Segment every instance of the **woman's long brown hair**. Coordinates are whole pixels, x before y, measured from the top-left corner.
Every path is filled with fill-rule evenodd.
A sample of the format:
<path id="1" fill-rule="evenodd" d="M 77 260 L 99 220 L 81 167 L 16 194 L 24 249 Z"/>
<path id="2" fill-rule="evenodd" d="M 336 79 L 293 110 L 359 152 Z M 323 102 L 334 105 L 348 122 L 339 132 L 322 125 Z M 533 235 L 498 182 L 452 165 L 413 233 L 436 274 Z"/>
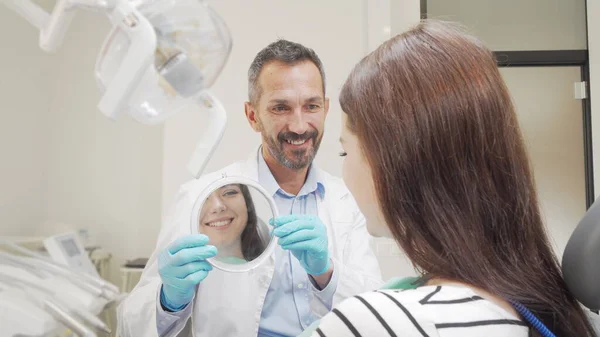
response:
<path id="1" fill-rule="evenodd" d="M 247 223 L 241 235 L 242 255 L 243 253 L 245 261 L 252 261 L 263 253 L 266 247 L 266 246 L 260 236 L 258 229 L 258 219 L 253 199 L 248 186 L 239 183 L 239 186 L 245 201 L 247 209 Z"/>
<path id="2" fill-rule="evenodd" d="M 343 87 L 340 97 L 341 107 L 347 115 L 348 127 L 358 138 L 372 171 L 380 207 L 395 239 L 413 263 L 424 275 L 449 279 L 478 287 L 503 298 L 520 302 L 536 313 L 557 336 L 594 336 L 594 332 L 579 304 L 567 289 L 541 219 L 533 176 L 511 98 L 498 69 L 492 52 L 479 41 L 453 24 L 424 20 L 412 29 L 389 40 L 361 61 L 352 72 Z"/>

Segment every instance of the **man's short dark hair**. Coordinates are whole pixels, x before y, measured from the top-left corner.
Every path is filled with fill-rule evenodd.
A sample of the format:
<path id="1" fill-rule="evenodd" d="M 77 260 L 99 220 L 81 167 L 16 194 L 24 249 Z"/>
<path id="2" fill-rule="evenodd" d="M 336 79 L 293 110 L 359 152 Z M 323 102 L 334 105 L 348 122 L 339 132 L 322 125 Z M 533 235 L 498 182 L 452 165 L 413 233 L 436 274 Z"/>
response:
<path id="1" fill-rule="evenodd" d="M 264 66 L 269 63 L 275 61 L 283 62 L 288 65 L 293 65 L 303 61 L 310 61 L 318 68 L 322 79 L 323 92 L 325 95 L 325 75 L 322 63 L 314 50 L 306 47 L 300 44 L 283 39 L 279 39 L 261 50 L 256 56 L 250 66 L 248 73 L 248 93 L 249 99 L 253 104 L 257 103 L 261 93 L 261 89 L 258 80 L 260 74 Z"/>

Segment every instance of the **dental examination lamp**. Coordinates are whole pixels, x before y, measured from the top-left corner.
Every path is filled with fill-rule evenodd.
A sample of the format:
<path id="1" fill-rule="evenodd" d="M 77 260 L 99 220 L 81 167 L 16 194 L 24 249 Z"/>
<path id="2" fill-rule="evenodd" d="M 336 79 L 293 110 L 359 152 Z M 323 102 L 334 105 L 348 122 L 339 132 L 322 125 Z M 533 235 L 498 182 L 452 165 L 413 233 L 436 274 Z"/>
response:
<path id="1" fill-rule="evenodd" d="M 227 62 L 232 46 L 231 35 L 224 21 L 202 0 L 57 0 L 52 12 L 48 13 L 31 0 L 0 0 L 40 30 L 39 45 L 45 52 L 54 52 L 59 48 L 74 16 L 78 10 L 92 11 L 105 14 L 113 26 L 103 44 L 97 59 L 95 70 L 96 79 L 103 94 L 98 105 L 99 110 L 112 120 L 125 113 L 141 123 L 157 125 L 184 108 L 195 107 L 207 110 L 206 129 L 187 167 L 195 178 L 199 177 L 222 137 L 226 122 L 226 113 L 222 105 L 207 89 L 211 87 Z"/>

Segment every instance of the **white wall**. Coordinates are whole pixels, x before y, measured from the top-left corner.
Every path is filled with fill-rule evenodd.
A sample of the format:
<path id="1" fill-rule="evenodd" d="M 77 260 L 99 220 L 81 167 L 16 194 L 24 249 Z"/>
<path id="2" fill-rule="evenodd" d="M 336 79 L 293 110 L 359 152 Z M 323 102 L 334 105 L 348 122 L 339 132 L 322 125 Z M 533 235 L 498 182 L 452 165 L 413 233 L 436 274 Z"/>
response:
<path id="1" fill-rule="evenodd" d="M 41 230 L 45 235 L 75 228 L 87 228 L 97 243 L 113 254 L 112 277 L 116 282 L 118 276 L 117 269 L 125 260 L 149 255 L 153 250 L 160 224 L 161 212 L 160 208 L 162 168 L 162 126 L 154 127 L 140 124 L 124 116 L 115 122 L 105 117 L 96 107 L 101 95 L 94 78 L 94 68 L 96 57 L 109 30 L 109 23 L 103 15 L 81 12 L 76 18 L 58 55 L 59 61 L 52 65 L 58 69 L 51 94 L 49 135 L 46 141 L 48 145 L 48 189 L 46 209 L 46 222 Z"/>
<path id="2" fill-rule="evenodd" d="M 50 83 L 52 79 L 51 64 L 55 58 L 40 51 L 37 44 L 37 30 L 0 4 L 0 41 L 2 41 L 2 51 L 0 55 L 0 67 L 2 79 L 0 83 L 0 100 L 2 106 L 0 129 L 0 235 L 28 235 L 32 228 L 43 220 L 46 172 L 46 139 L 48 131 L 48 106 L 50 99 Z"/>
<path id="3" fill-rule="evenodd" d="M 597 198 L 600 194 L 600 21 L 597 19 L 600 15 L 600 2 L 596 0 L 587 0 L 587 7 L 588 41 L 589 58 L 590 62 L 590 92 L 592 116 L 593 164 L 594 166 L 594 191 Z"/>
<path id="4" fill-rule="evenodd" d="M 113 254 L 112 280 L 116 282 L 119 276 L 117 269 L 124 260 L 149 255 L 153 249 L 160 225 L 161 209 L 162 149 L 162 127 L 150 127 L 122 117 L 118 122 L 109 121 L 96 108 L 100 95 L 94 77 L 94 66 L 97 54 L 109 29 L 106 17 L 95 13 L 80 13 L 75 19 L 63 45 L 55 55 L 42 52 L 38 46 L 38 31 L 27 22 L 0 4 L 0 38 L 3 43 L 0 64 L 3 79 L 0 83 L 0 95 L 4 112 L 0 130 L 0 151 L 2 158 L 0 169 L 0 235 L 43 236 L 86 227 L 97 243 Z"/>
<path id="5" fill-rule="evenodd" d="M 389 0 L 390 4 L 390 17 L 392 18 L 390 26 L 392 35 L 396 35 L 401 33 L 408 29 L 415 24 L 418 23 L 421 16 L 421 5 L 420 0 Z"/>

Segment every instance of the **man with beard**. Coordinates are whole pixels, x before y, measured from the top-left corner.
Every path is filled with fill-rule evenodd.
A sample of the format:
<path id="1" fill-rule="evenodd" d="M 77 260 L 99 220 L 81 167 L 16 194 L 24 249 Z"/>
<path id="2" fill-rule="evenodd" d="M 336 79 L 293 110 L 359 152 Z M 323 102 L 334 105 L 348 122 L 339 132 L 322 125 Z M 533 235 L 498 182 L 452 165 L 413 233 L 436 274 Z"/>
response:
<path id="1" fill-rule="evenodd" d="M 245 103 L 245 113 L 251 127 L 262 135 L 262 144 L 248 161 L 239 162 L 184 185 L 179 192 L 173 218 L 161 232 L 156 250 L 149 262 L 139 283 L 121 307 L 121 325 L 140 336 L 141 327 L 149 324 L 159 336 L 176 336 L 183 328 L 191 316 L 194 336 L 296 336 L 346 298 L 381 286 L 381 277 L 377 261 L 369 246 L 364 218 L 342 180 L 317 168 L 313 161 L 323 137 L 325 119 L 329 108 L 329 100 L 325 95 L 325 77 L 322 63 L 314 51 L 300 44 L 279 39 L 259 52 L 252 63 L 248 73 L 249 101 Z M 273 259 L 249 273 L 228 273 L 214 269 L 204 260 L 216 254 L 216 248 L 207 244 L 208 239 L 203 235 L 179 237 L 189 228 L 189 215 L 198 196 L 205 187 L 223 174 L 246 176 L 259 182 L 276 202 L 280 216 L 272 220 L 273 234 L 279 238 Z"/>

